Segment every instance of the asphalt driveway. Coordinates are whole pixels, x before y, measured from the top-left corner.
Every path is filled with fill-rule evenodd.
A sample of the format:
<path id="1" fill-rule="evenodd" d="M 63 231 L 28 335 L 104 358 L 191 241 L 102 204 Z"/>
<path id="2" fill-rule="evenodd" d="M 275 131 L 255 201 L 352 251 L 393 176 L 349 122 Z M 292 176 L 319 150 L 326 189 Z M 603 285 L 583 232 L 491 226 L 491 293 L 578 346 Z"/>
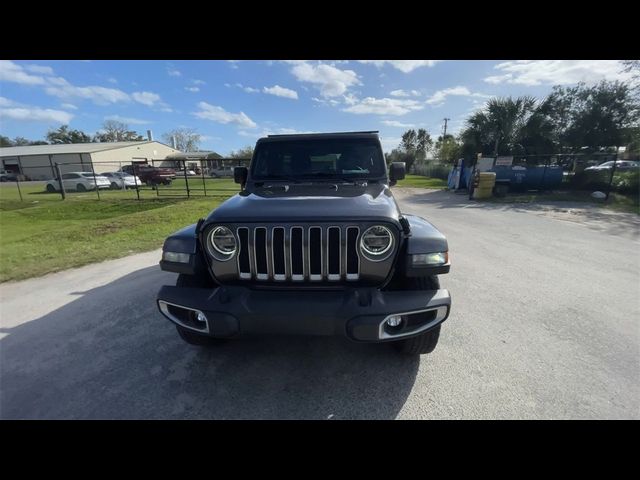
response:
<path id="1" fill-rule="evenodd" d="M 199 349 L 181 342 L 172 325 L 156 311 L 154 299 L 160 285 L 173 283 L 176 275 L 158 270 L 159 250 L 24 281 L 0 285 L 0 418 L 201 418 L 337 419 L 522 418 L 640 418 L 640 223 L 636 214 L 607 214 L 595 209 L 542 204 L 526 207 L 473 203 L 451 192 L 404 189 L 396 193 L 404 211 L 427 217 L 449 237 L 452 273 L 441 277 L 441 285 L 452 292 L 454 310 L 442 329 L 439 345 L 433 354 L 419 358 L 402 357 L 387 345 L 359 345 L 341 339 L 269 337 L 233 341 L 214 349 Z"/>

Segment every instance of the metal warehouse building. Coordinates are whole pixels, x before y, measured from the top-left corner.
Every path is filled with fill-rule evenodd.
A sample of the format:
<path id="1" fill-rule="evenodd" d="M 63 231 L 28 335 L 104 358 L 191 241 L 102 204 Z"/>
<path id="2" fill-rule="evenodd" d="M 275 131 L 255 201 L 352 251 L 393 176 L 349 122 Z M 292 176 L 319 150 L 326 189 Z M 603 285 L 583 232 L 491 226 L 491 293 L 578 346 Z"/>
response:
<path id="1" fill-rule="evenodd" d="M 56 177 L 55 164 L 58 163 L 62 173 L 76 171 L 91 171 L 92 164 L 96 173 L 119 170 L 120 166 L 137 162 L 152 164 L 152 161 L 165 160 L 168 155 L 181 153 L 177 150 L 157 141 L 135 141 L 133 142 L 86 143 L 8 147 L 0 148 L 0 168 L 12 172 L 19 173 L 33 180 L 47 180 Z"/>

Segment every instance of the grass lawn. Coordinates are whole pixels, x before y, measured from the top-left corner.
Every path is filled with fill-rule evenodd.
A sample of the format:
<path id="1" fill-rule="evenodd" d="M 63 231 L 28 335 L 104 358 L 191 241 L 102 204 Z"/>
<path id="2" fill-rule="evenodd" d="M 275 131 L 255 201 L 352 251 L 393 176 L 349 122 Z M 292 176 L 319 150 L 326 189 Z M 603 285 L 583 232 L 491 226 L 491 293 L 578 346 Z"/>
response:
<path id="1" fill-rule="evenodd" d="M 17 188 L 13 185 L 0 186 L 0 282 L 27 278 L 161 247 L 162 243 L 168 234 L 184 226 L 195 222 L 214 208 L 223 200 L 239 190 L 231 179 L 207 179 L 207 193 L 212 196 L 187 198 L 168 195 L 183 192 L 161 187 L 160 196 L 153 190 L 141 191 L 142 201 L 137 201 L 135 191 L 102 191 L 99 202 L 95 192 L 70 193 L 64 202 L 58 194 L 44 193 L 44 185 L 20 184 L 24 201 L 20 202 Z M 180 181 L 176 181 L 172 187 L 178 189 Z"/>
<path id="2" fill-rule="evenodd" d="M 434 178 L 426 177 L 418 175 L 406 175 L 405 179 L 398 181 L 397 186 L 400 187 L 428 188 L 431 189 L 442 189 L 446 188 L 447 184 L 445 180 Z"/>

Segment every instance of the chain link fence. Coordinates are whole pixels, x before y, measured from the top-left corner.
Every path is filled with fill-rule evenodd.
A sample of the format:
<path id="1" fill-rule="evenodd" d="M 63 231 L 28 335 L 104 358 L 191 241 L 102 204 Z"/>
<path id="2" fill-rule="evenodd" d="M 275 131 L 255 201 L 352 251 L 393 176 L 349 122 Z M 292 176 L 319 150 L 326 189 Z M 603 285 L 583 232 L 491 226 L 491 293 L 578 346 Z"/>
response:
<path id="1" fill-rule="evenodd" d="M 98 199 L 140 199 L 156 197 L 176 197 L 227 196 L 232 186 L 221 180 L 233 178 L 233 170 L 235 166 L 248 166 L 249 159 L 199 159 L 195 160 L 165 160 L 102 162 L 53 162 L 49 165 L 41 166 L 20 165 L 20 171 L 2 178 L 3 182 L 10 182 L 16 185 L 20 200 L 25 201 L 25 194 L 34 195 L 59 195 L 63 200 L 69 197 L 94 195 Z"/>

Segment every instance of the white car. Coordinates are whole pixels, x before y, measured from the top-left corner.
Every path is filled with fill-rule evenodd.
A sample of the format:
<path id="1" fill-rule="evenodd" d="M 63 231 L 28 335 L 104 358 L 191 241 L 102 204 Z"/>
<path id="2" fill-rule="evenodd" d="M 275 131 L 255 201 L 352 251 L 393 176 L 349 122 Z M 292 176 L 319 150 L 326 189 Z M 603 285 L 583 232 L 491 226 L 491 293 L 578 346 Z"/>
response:
<path id="1" fill-rule="evenodd" d="M 108 178 L 100 175 L 95 175 L 95 181 L 94 178 L 94 174 L 90 172 L 71 172 L 60 175 L 65 191 L 74 190 L 81 192 L 89 190 L 95 190 L 96 186 L 101 189 L 111 187 L 111 183 Z M 52 179 L 46 183 L 46 190 L 51 193 L 61 190 L 57 179 Z"/>
<path id="2" fill-rule="evenodd" d="M 636 168 L 640 168 L 640 162 L 633 161 L 617 160 L 616 163 L 616 170 L 628 170 Z M 584 171 L 589 171 L 612 170 L 614 161 L 608 161 L 599 165 L 587 167 Z"/>
<path id="3" fill-rule="evenodd" d="M 125 172 L 107 172 L 100 174 L 109 180 L 111 188 L 116 189 L 120 189 L 133 188 L 138 187 L 143 185 L 139 177 L 130 174 Z"/>

